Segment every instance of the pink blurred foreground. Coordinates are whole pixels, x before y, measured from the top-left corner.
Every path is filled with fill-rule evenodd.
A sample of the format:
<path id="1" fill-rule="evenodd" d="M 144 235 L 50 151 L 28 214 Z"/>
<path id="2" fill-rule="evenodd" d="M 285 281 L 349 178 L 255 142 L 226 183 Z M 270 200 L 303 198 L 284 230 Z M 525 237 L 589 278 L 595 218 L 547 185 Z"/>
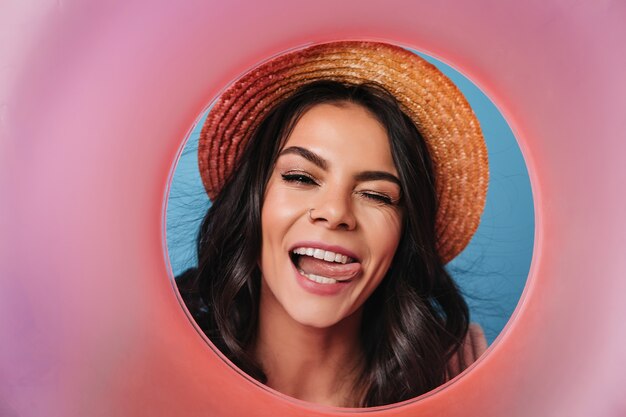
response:
<path id="1" fill-rule="evenodd" d="M 13 2 L 0 5 L 0 335 L 0 416 L 228 416 L 343 415 L 345 410 L 317 407 L 283 397 L 244 378 L 215 354 L 189 321 L 173 289 L 163 244 L 164 203 L 172 164 L 195 119 L 228 81 L 262 60 L 295 46 L 341 39 L 367 39 L 388 41 L 421 50 L 445 61 L 467 75 L 495 101 L 515 131 L 530 170 L 536 205 L 536 245 L 529 283 L 512 321 L 481 361 L 460 378 L 418 400 L 366 413 L 370 416 L 625 416 L 626 372 L 626 198 L 623 191 L 626 185 L 626 76 L 626 3 L 617 1 L 576 2 L 412 1 L 216 1 L 179 4 L 136 0 L 95 5 L 77 1 Z"/>

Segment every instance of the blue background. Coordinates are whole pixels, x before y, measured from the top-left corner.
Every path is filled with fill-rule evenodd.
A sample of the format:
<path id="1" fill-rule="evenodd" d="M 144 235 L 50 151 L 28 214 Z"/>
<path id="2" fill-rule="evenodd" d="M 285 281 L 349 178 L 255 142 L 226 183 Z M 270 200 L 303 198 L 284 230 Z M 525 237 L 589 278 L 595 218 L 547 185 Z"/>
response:
<path id="1" fill-rule="evenodd" d="M 507 322 L 516 306 L 524 287 L 531 262 L 534 236 L 534 214 L 531 187 L 525 163 L 512 131 L 500 112 L 479 88 L 453 68 L 429 56 L 417 53 L 434 64 L 456 84 L 465 95 L 481 123 L 488 149 L 490 169 L 490 179 L 485 210 L 479 228 L 467 248 L 447 266 L 463 292 L 470 307 L 472 321 L 482 324 L 490 344 L 495 339 Z M 195 242 L 199 225 L 210 204 L 202 185 L 197 166 L 197 146 L 200 131 L 208 110 L 200 118 L 187 140 L 173 173 L 166 213 L 166 241 L 173 273 L 177 275 L 192 266 L 196 265 Z"/>

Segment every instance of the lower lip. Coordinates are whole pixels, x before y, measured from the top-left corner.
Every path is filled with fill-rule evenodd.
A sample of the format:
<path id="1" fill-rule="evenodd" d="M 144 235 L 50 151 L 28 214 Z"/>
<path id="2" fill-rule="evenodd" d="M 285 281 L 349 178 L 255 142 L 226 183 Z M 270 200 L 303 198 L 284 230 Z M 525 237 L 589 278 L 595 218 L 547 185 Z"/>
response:
<path id="1" fill-rule="evenodd" d="M 312 294 L 326 296 L 335 295 L 339 293 L 344 290 L 351 284 L 352 280 L 346 281 L 338 281 L 337 283 L 329 284 L 323 284 L 315 282 L 302 275 L 295 267 L 296 266 L 292 264 L 295 275 L 297 281 L 303 289 Z"/>

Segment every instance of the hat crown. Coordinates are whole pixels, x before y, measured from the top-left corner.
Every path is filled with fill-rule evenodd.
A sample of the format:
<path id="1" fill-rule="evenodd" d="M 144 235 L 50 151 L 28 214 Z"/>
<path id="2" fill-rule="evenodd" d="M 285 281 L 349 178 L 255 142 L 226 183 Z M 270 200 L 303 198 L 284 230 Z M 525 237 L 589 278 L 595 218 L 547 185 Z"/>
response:
<path id="1" fill-rule="evenodd" d="M 406 49 L 385 43 L 361 41 L 342 41 L 316 45 L 283 54 L 257 66 L 230 85 L 216 101 L 206 120 L 200 136 L 198 152 L 199 168 L 204 186 L 211 200 L 217 196 L 230 176 L 251 136 L 274 104 L 288 97 L 305 84 L 320 80 L 328 80 L 351 84 L 377 83 L 394 96 L 405 113 L 411 118 L 426 141 L 436 174 L 436 187 L 439 203 L 436 219 L 437 249 L 444 264 L 454 258 L 466 247 L 477 228 L 484 208 L 489 177 L 487 151 L 480 125 L 469 104 L 457 87 L 433 65 Z"/>

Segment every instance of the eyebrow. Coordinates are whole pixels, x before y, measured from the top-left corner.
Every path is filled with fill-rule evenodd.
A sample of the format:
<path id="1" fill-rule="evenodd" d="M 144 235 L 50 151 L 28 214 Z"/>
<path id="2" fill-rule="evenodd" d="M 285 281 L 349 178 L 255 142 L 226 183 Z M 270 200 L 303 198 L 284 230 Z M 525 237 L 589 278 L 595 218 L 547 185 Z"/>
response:
<path id="1" fill-rule="evenodd" d="M 297 146 L 294 146 L 287 148 L 280 152 L 279 156 L 290 154 L 295 154 L 300 156 L 306 159 L 319 167 L 324 170 L 328 170 L 328 162 L 324 159 L 318 155 L 307 149 Z"/>
<path id="2" fill-rule="evenodd" d="M 384 180 L 392 182 L 396 184 L 401 187 L 400 180 L 394 175 L 390 173 L 383 171 L 365 171 L 356 175 L 355 178 L 358 181 L 364 181 L 362 182 L 371 181 Z"/>
<path id="3" fill-rule="evenodd" d="M 305 148 L 297 146 L 292 146 L 281 151 L 279 155 L 280 156 L 288 154 L 293 154 L 301 156 L 324 170 L 328 170 L 328 162 L 317 154 Z M 392 182 L 401 187 L 401 181 L 394 175 L 385 171 L 366 171 L 358 173 L 355 177 L 356 181 L 371 181 L 384 180 Z"/>

